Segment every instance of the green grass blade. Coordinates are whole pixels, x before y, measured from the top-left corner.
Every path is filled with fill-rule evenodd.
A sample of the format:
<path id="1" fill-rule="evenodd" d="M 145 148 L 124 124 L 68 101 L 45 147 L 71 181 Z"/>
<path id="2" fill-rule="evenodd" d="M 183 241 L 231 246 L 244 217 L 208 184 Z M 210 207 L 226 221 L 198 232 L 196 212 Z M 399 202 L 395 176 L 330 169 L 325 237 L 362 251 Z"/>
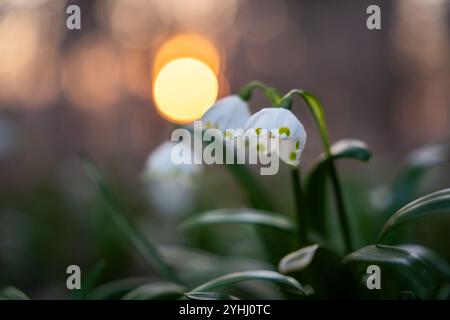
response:
<path id="1" fill-rule="evenodd" d="M 177 299 L 183 295 L 186 290 L 184 287 L 174 283 L 168 282 L 154 282 L 156 283 L 151 283 L 140 286 L 133 290 L 127 293 L 121 300 L 154 300 Z"/>
<path id="2" fill-rule="evenodd" d="M 103 177 L 90 159 L 86 157 L 82 157 L 83 167 L 96 186 L 104 201 L 107 209 L 118 228 L 149 265 L 159 274 L 166 279 L 176 283 L 182 283 L 182 281 L 178 278 L 169 265 L 164 262 L 154 245 L 145 237 L 130 219 L 123 214 L 122 208 L 117 199 Z"/>
<path id="3" fill-rule="evenodd" d="M 264 270 L 257 270 L 251 271 L 238 272 L 225 275 L 221 276 L 210 281 L 197 287 L 189 292 L 187 294 L 202 292 L 207 292 L 226 286 L 245 281 L 257 280 L 268 281 L 276 284 L 282 288 L 291 291 L 304 295 L 305 291 L 302 285 L 296 280 L 290 277 L 281 274 L 277 272 Z"/>
<path id="4" fill-rule="evenodd" d="M 425 145 L 413 151 L 407 156 L 404 167 L 399 175 L 394 182 L 392 193 L 393 196 L 387 211 L 389 213 L 396 211 L 413 199 L 417 194 L 420 183 L 423 178 L 429 170 L 437 166 L 450 161 L 450 148 L 448 144 L 434 144 L 432 145 Z"/>
<path id="5" fill-rule="evenodd" d="M 192 300 L 202 300 L 200 301 L 209 300 L 240 300 L 239 298 L 221 293 L 213 292 L 196 292 L 192 293 L 187 293 L 184 295 L 188 298 Z"/>
<path id="6" fill-rule="evenodd" d="M 77 300 L 86 299 L 89 293 L 95 285 L 106 267 L 106 262 L 104 261 L 99 261 L 93 266 L 91 270 L 89 270 L 86 276 L 82 277 L 81 289 L 76 291 L 74 295 L 74 299 L 79 299 Z"/>
<path id="7" fill-rule="evenodd" d="M 450 213 L 450 189 L 444 189 L 427 195 L 414 201 L 402 208 L 389 218 L 383 227 L 378 239 L 378 243 L 389 233 L 401 225 L 408 222 L 431 215 L 445 213 Z"/>
<path id="8" fill-rule="evenodd" d="M 140 286 L 155 280 L 151 278 L 145 277 L 137 277 L 135 278 L 126 278 L 106 283 L 92 289 L 88 294 L 87 299 L 94 300 L 99 300 L 118 299 L 124 296 L 128 292 Z"/>
<path id="9" fill-rule="evenodd" d="M 14 287 L 5 287 L 1 289 L 0 290 L 0 300 L 30 300 L 30 298 L 24 293 L 18 289 Z"/>
<path id="10" fill-rule="evenodd" d="M 199 214 L 187 219 L 186 221 L 181 224 L 180 228 L 187 230 L 188 229 L 212 225 L 229 224 L 248 224 L 257 226 L 274 228 L 284 232 L 289 232 L 295 234 L 295 225 L 288 219 L 281 215 L 248 208 L 242 208 L 238 209 L 221 209 L 209 211 Z"/>

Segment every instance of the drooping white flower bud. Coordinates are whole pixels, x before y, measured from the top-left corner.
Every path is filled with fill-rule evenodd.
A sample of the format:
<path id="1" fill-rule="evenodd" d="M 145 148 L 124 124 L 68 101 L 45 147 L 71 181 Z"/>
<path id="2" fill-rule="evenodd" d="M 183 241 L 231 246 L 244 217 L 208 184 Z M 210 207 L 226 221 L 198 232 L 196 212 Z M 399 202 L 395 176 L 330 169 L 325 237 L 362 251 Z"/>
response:
<path id="1" fill-rule="evenodd" d="M 175 164 L 172 158 L 172 150 L 178 143 L 168 141 L 157 147 L 149 156 L 146 162 L 142 177 L 146 187 L 150 203 L 162 212 L 175 215 L 181 215 L 191 210 L 194 204 L 195 194 L 199 186 L 197 179 L 203 169 L 201 165 L 193 164 L 198 162 Z M 192 150 L 192 157 L 201 157 Z M 189 147 L 184 150 L 191 150 Z"/>
<path id="2" fill-rule="evenodd" d="M 284 108 L 277 108 L 271 107 L 264 108 L 250 117 L 247 121 L 245 126 L 245 130 L 253 131 L 254 135 L 262 142 L 257 145 L 262 152 L 277 152 L 281 160 L 290 165 L 295 166 L 299 164 L 301 155 L 305 145 L 307 137 L 306 132 L 302 124 L 292 112 Z"/>
<path id="3" fill-rule="evenodd" d="M 237 95 L 231 95 L 217 101 L 214 105 L 210 107 L 202 117 L 203 124 L 206 129 L 215 128 L 221 130 L 224 134 L 227 129 L 243 129 L 246 122 L 250 116 L 249 106 L 244 100 Z"/>

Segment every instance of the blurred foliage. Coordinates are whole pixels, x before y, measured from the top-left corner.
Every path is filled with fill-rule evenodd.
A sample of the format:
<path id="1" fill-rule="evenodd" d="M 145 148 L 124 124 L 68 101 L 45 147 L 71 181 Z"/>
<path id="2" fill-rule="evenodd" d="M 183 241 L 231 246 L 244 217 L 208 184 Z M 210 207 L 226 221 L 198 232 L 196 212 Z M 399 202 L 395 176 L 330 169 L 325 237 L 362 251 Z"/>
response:
<path id="1" fill-rule="evenodd" d="M 136 195 L 127 195 L 127 191 L 115 185 L 109 185 L 91 160 L 84 158 L 82 163 L 99 191 L 92 194 L 82 206 L 83 216 L 74 215 L 70 208 L 72 204 L 53 183 L 47 182 L 20 193 L 4 192 L 1 196 L 1 264 L 0 283 L 4 288 L 0 293 L 1 299 L 26 299 L 30 297 L 44 298 L 52 295 L 76 299 L 201 299 L 290 298 L 300 299 L 334 298 L 447 299 L 450 285 L 450 268 L 446 260 L 450 255 L 442 237 L 429 241 L 430 249 L 422 245 L 402 243 L 420 243 L 420 237 L 414 237 L 411 231 L 424 229 L 425 235 L 432 231 L 427 223 L 413 224 L 417 220 L 423 221 L 429 217 L 450 212 L 450 190 L 444 189 L 413 200 L 421 191 L 427 174 L 448 161 L 447 145 L 437 145 L 422 147 L 408 156 L 405 165 L 383 198 L 370 198 L 368 182 L 344 179 L 345 200 L 348 204 L 352 229 L 358 250 L 345 255 L 335 212 L 328 190 L 326 161 L 346 158 L 367 161 L 370 157 L 370 152 L 364 143 L 354 140 L 342 140 L 331 147 L 331 158 L 322 155 L 311 168 L 305 183 L 311 227 L 309 238 L 311 245 L 296 250 L 296 225 L 291 215 L 282 211 L 278 213 L 243 207 L 243 198 L 236 202 L 237 208 L 207 210 L 190 216 L 181 225 L 179 219 L 169 219 L 171 234 L 176 235 L 170 246 L 153 245 L 158 238 L 145 230 L 152 230 L 135 220 L 145 221 L 146 216 L 133 214 L 133 210 L 140 210 L 144 207 L 136 202 Z M 66 278 L 65 267 L 75 261 L 87 272 L 83 276 L 83 289 L 71 295 L 64 287 Z M 367 265 L 378 264 L 382 269 L 382 290 L 367 290 L 365 286 Z M 199 203 L 199 210 L 210 208 L 213 202 Z M 154 224 L 163 224 L 164 217 L 153 217 Z M 149 269 L 133 256 L 138 252 Z M 257 183 L 259 188 L 267 188 L 253 176 L 252 183 Z M 247 168 L 242 167 L 246 175 L 254 175 Z M 267 255 L 267 251 L 276 248 L 276 254 Z M 428 182 L 424 189 L 433 190 L 432 184 Z M 249 194 L 250 204 L 257 195 Z M 444 259 L 430 248 L 437 248 Z M 377 244 L 381 240 L 389 245 Z M 384 203 L 373 203 L 384 199 Z"/>

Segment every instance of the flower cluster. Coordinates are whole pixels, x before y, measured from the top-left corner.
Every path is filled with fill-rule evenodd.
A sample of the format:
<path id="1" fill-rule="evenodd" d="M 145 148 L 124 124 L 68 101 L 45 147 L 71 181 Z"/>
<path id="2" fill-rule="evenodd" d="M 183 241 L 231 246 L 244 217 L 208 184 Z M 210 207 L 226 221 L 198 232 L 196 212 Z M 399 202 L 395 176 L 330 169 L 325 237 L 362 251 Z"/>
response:
<path id="1" fill-rule="evenodd" d="M 245 150 L 254 150 L 261 155 L 277 157 L 289 165 L 295 167 L 299 165 L 301 156 L 306 142 L 306 133 L 302 124 L 290 110 L 282 107 L 266 107 L 251 115 L 248 103 L 238 95 L 232 95 L 219 100 L 206 111 L 201 120 L 203 128 L 220 130 L 226 143 L 235 147 L 237 151 L 237 157 L 242 159 L 246 154 Z M 174 142 L 165 142 L 156 149 L 149 156 L 142 176 L 148 190 L 150 202 L 158 207 L 160 211 L 169 212 L 183 212 L 190 206 L 187 200 L 192 200 L 195 191 L 198 187 L 198 176 L 201 172 L 201 165 L 189 164 L 177 164 L 172 161 L 171 154 L 175 146 Z M 190 145 L 186 148 L 195 156 L 201 156 L 195 154 Z M 201 163 L 194 160 L 194 163 Z"/>
<path id="2" fill-rule="evenodd" d="M 274 152 L 278 154 L 281 160 L 290 165 L 295 166 L 299 165 L 302 152 L 306 142 L 306 132 L 302 124 L 290 110 L 278 107 L 266 107 L 251 116 L 248 104 L 237 95 L 232 95 L 219 100 L 203 115 L 202 120 L 206 128 L 215 128 L 221 130 L 227 138 L 232 138 L 227 134 L 230 132 L 236 132 L 236 129 L 242 129 L 241 131 L 250 132 L 250 137 L 254 138 L 253 143 L 257 143 L 258 151 L 264 153 Z M 235 139 L 239 139 L 239 136 L 234 136 Z M 273 143 L 276 139 L 278 143 Z"/>

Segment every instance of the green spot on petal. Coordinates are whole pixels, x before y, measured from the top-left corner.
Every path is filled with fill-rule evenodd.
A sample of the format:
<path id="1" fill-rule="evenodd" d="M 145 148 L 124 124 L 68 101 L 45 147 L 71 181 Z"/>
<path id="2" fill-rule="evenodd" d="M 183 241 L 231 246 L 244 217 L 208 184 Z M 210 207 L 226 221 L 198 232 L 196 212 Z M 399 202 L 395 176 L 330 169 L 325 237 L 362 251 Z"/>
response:
<path id="1" fill-rule="evenodd" d="M 260 135 L 262 128 L 256 128 L 255 130 L 257 135 Z"/>
<path id="2" fill-rule="evenodd" d="M 296 160 L 296 153 L 295 152 L 291 152 L 289 156 L 290 160 L 292 161 Z"/>
<path id="3" fill-rule="evenodd" d="M 290 129 L 287 127 L 282 127 L 280 128 L 279 129 L 279 133 L 280 135 L 285 134 L 288 138 L 290 135 Z"/>

